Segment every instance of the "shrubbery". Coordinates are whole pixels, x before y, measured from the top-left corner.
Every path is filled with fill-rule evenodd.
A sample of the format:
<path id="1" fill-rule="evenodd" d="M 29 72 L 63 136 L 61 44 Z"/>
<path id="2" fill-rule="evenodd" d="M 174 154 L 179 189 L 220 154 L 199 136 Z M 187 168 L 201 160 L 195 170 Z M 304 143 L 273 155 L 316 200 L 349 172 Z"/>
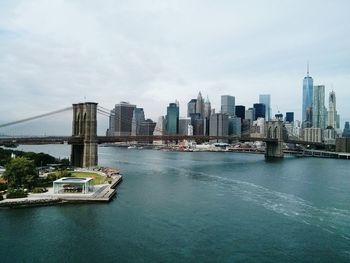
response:
<path id="1" fill-rule="evenodd" d="M 72 173 L 67 170 L 61 170 L 56 172 L 50 173 L 47 175 L 47 180 L 48 182 L 52 182 L 63 177 L 71 177 L 72 175 Z"/>
<path id="2" fill-rule="evenodd" d="M 35 187 L 34 189 L 33 187 L 32 193 L 44 193 L 48 191 L 46 188 L 40 187 Z"/>
<path id="3" fill-rule="evenodd" d="M 19 198 L 23 198 L 28 196 L 28 195 L 24 190 L 20 189 L 10 189 L 7 193 L 6 197 L 9 199 Z"/>
<path id="4" fill-rule="evenodd" d="M 0 182 L 0 191 L 8 190 L 6 189 L 8 188 L 7 183 L 4 183 Z"/>

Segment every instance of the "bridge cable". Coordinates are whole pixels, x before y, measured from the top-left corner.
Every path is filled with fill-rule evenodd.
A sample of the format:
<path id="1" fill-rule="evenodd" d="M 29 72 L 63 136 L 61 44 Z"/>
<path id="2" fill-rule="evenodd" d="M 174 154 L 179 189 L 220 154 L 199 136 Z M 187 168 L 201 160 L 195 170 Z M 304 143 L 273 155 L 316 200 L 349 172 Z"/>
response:
<path id="1" fill-rule="evenodd" d="M 30 121 L 45 117 L 49 116 L 63 112 L 67 111 L 72 109 L 72 107 L 68 107 L 66 108 L 54 111 L 48 113 L 42 114 L 27 118 L 20 120 L 7 123 L 3 124 L 0 125 L 0 128 L 2 128 L 14 125 L 19 124 Z"/>

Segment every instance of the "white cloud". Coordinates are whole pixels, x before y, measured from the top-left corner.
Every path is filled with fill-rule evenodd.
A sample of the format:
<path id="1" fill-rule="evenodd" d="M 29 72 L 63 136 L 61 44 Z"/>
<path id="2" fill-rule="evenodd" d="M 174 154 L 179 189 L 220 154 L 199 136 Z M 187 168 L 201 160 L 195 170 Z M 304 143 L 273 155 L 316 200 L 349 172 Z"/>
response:
<path id="1" fill-rule="evenodd" d="M 350 5 L 347 1 L 265 1 L 148 1 L 83 1 L 45 0 L 17 1 L 2 1 L 0 5 L 0 87 L 3 100 L 0 106 L 0 123 L 64 107 L 72 103 L 87 100 L 99 102 L 102 106 L 110 108 L 121 100 L 129 101 L 145 108 L 146 115 L 153 118 L 165 113 L 167 104 L 175 99 L 180 101 L 182 115 L 186 114 L 186 103 L 201 90 L 203 95 L 208 94 L 214 106 L 218 108 L 221 94 L 235 94 L 237 103 L 244 104 L 248 107 L 258 100 L 259 93 L 268 93 L 272 95 L 273 110 L 300 112 L 301 104 L 301 85 L 307 59 L 311 64 L 311 73 L 317 83 L 324 83 L 329 90 L 332 84 L 338 96 L 338 110 L 344 118 L 350 119 L 350 107 L 345 100 L 350 97 L 349 85 L 350 23 L 347 13 Z"/>

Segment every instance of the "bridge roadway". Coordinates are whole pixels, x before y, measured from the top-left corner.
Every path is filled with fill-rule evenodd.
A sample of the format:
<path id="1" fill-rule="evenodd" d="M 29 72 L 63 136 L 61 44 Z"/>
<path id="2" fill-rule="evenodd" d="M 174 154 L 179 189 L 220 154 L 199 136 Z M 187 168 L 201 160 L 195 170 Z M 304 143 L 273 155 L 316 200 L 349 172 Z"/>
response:
<path id="1" fill-rule="evenodd" d="M 264 138 L 243 136 L 245 137 L 229 136 L 200 136 L 196 135 L 192 136 L 174 135 L 167 135 L 145 136 L 97 136 L 97 143 L 99 144 L 119 142 L 132 142 L 136 141 L 140 142 L 161 141 L 170 141 L 193 140 L 199 142 L 211 141 L 218 140 L 231 140 L 243 142 L 250 142 L 259 141 L 273 143 L 278 143 L 278 139 Z M 44 136 L 42 137 L 8 137 L 0 138 L 0 145 L 21 144 L 31 145 L 50 144 L 62 144 L 66 143 L 71 144 L 84 144 L 84 138 L 77 136 Z M 288 139 L 283 141 L 284 143 L 305 145 L 324 146 L 324 143 L 319 143 Z"/>

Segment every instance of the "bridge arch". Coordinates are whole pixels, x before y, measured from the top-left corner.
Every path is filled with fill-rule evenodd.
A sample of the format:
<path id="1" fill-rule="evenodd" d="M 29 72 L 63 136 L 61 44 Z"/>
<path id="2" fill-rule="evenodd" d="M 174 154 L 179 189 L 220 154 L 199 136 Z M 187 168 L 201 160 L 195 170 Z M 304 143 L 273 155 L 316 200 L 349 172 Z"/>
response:
<path id="1" fill-rule="evenodd" d="M 278 135 L 278 127 L 277 126 L 274 128 L 273 139 L 278 139 L 279 138 Z"/>
<path id="2" fill-rule="evenodd" d="M 272 127 L 268 127 L 267 134 L 267 138 L 272 138 Z"/>
<path id="3" fill-rule="evenodd" d="M 86 125 L 86 113 L 85 111 L 83 115 L 82 126 L 82 131 L 83 131 L 85 135 L 86 133 L 87 135 L 88 131 L 87 129 L 88 125 Z"/>

